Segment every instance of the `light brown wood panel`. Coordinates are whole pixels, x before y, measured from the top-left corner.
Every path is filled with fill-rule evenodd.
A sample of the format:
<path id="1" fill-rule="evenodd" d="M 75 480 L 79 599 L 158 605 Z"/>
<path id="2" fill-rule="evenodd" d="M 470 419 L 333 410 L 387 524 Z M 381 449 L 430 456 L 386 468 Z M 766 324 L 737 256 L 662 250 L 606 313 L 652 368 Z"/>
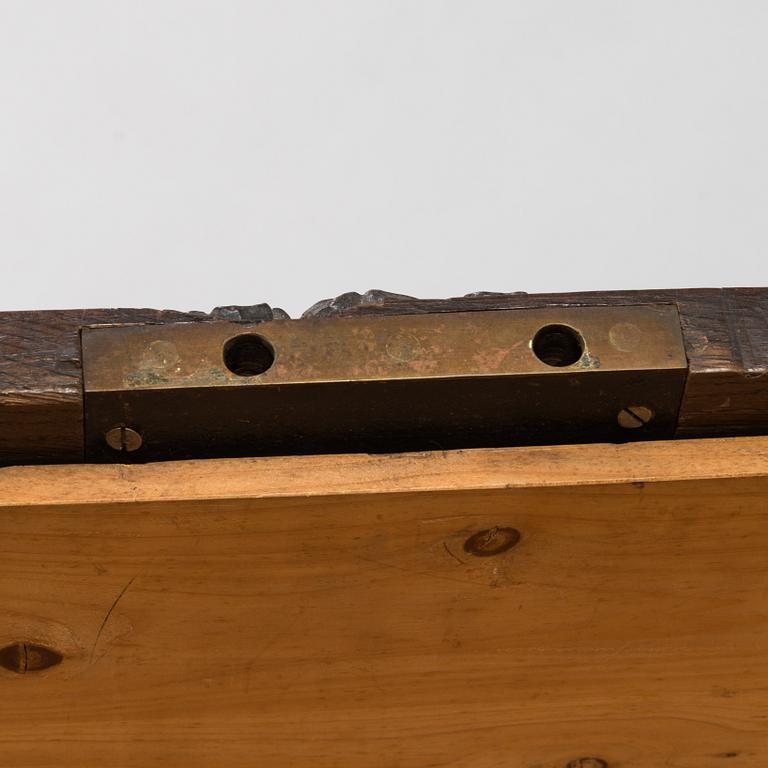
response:
<path id="1" fill-rule="evenodd" d="M 410 456 L 302 459 L 291 496 L 285 459 L 241 460 L 124 468 L 62 467 L 0 470 L 0 648 L 12 649 L 0 655 L 0 764 L 17 767 L 94 766 L 444 768 L 756 768 L 768 764 L 768 481 L 765 438 L 636 445 L 631 452 L 605 445 L 603 470 L 585 448 L 517 449 Z M 469 536 L 496 526 L 518 529 L 517 545 L 495 556 L 475 556 L 463 548 Z M 62 654 L 61 663 L 35 670 L 42 648 Z M 732 477 L 701 478 L 709 464 Z M 23 665 L 12 668 L 19 642 Z"/>
<path id="2" fill-rule="evenodd" d="M 362 454 L 267 457 L 150 463 L 142 465 L 96 465 L 32 467 L 0 467 L 0 506 L 21 506 L 185 500 L 266 498 L 496 489 L 762 476 L 768 474 L 768 437 L 684 440 L 649 443 L 561 445 L 393 454 Z"/>

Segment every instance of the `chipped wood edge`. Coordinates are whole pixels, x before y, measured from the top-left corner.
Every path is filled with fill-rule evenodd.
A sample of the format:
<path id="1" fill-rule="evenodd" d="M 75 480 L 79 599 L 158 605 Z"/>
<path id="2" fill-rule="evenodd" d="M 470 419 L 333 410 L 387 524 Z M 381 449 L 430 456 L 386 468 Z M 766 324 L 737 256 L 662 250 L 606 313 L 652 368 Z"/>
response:
<path id="1" fill-rule="evenodd" d="M 478 490 L 696 480 L 708 478 L 760 477 L 768 475 L 768 437 L 738 437 L 620 444 L 561 445 L 374 455 L 362 454 L 216 459 L 132 465 L 63 465 L 0 468 L 0 507 L 15 507 L 160 501 L 268 498 Z"/>

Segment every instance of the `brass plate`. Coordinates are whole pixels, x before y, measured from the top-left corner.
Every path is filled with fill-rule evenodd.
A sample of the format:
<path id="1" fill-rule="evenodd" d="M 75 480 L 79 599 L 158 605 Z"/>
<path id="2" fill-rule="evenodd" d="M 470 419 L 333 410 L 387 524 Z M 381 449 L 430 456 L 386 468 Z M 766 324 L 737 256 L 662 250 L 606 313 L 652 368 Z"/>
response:
<path id="1" fill-rule="evenodd" d="M 548 308 L 482 312 L 274 321 L 262 324 L 219 322 L 86 328 L 82 333 L 85 397 L 87 459 L 113 461 L 291 453 L 409 450 L 561 442 L 660 438 L 672 435 L 688 369 L 677 310 L 671 305 L 632 306 Z M 256 334 L 274 355 L 271 366 L 257 375 L 239 375 L 228 368 L 225 357 L 235 338 Z M 569 364 L 550 366 L 536 355 L 534 339 L 542 328 L 553 325 L 573 330 L 581 346 Z M 106 435 L 127 434 L 135 432 L 140 440 L 107 440 Z M 139 445 L 134 451 L 116 450 L 114 446 Z"/>
<path id="2" fill-rule="evenodd" d="M 402 379 L 423 379 L 531 374 L 556 375 L 577 370 L 605 370 L 679 369 L 687 365 L 676 307 L 669 305 L 644 306 L 555 308 L 354 318 L 280 320 L 262 324 L 220 322 L 85 328 L 82 333 L 85 390 L 89 392 L 144 389 L 228 386 L 255 386 Z M 584 342 L 584 353 L 574 365 L 555 368 L 540 361 L 533 352 L 531 341 L 539 329 L 552 324 L 569 326 L 578 331 Z M 269 341 L 275 352 L 274 364 L 265 372 L 251 377 L 235 375 L 225 367 L 223 349 L 229 340 L 246 333 L 255 333 Z"/>

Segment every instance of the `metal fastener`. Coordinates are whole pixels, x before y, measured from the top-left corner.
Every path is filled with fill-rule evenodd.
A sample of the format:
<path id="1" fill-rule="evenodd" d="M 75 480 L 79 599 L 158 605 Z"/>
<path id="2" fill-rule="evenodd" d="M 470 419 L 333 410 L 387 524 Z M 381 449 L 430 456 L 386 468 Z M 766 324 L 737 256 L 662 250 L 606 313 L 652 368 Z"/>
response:
<path id="1" fill-rule="evenodd" d="M 132 452 L 138 450 L 141 446 L 143 441 L 141 435 L 135 430 L 129 427 L 123 426 L 119 426 L 111 429 L 106 433 L 105 438 L 106 442 L 113 450 L 123 452 Z"/>
<path id="2" fill-rule="evenodd" d="M 622 409 L 618 415 L 618 423 L 622 428 L 631 429 L 641 428 L 651 421 L 654 415 L 652 410 L 645 406 L 629 406 Z"/>

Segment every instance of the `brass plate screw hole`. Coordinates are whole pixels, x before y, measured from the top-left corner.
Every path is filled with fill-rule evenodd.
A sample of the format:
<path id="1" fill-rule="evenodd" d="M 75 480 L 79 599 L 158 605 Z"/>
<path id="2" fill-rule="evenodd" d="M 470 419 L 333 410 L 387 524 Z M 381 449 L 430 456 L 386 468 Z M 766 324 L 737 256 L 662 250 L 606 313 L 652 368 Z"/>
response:
<path id="1" fill-rule="evenodd" d="M 575 329 L 565 325 L 554 324 L 542 327 L 535 335 L 532 341 L 531 346 L 534 353 L 539 360 L 549 366 L 556 367 L 566 367 L 578 362 L 584 352 L 584 343 L 582 337 Z"/>
<path id="2" fill-rule="evenodd" d="M 274 348 L 265 338 L 257 334 L 242 334 L 228 340 L 225 344 L 223 351 L 224 363 L 228 370 L 239 376 L 255 376 L 264 373 L 273 365 L 275 358 Z"/>

